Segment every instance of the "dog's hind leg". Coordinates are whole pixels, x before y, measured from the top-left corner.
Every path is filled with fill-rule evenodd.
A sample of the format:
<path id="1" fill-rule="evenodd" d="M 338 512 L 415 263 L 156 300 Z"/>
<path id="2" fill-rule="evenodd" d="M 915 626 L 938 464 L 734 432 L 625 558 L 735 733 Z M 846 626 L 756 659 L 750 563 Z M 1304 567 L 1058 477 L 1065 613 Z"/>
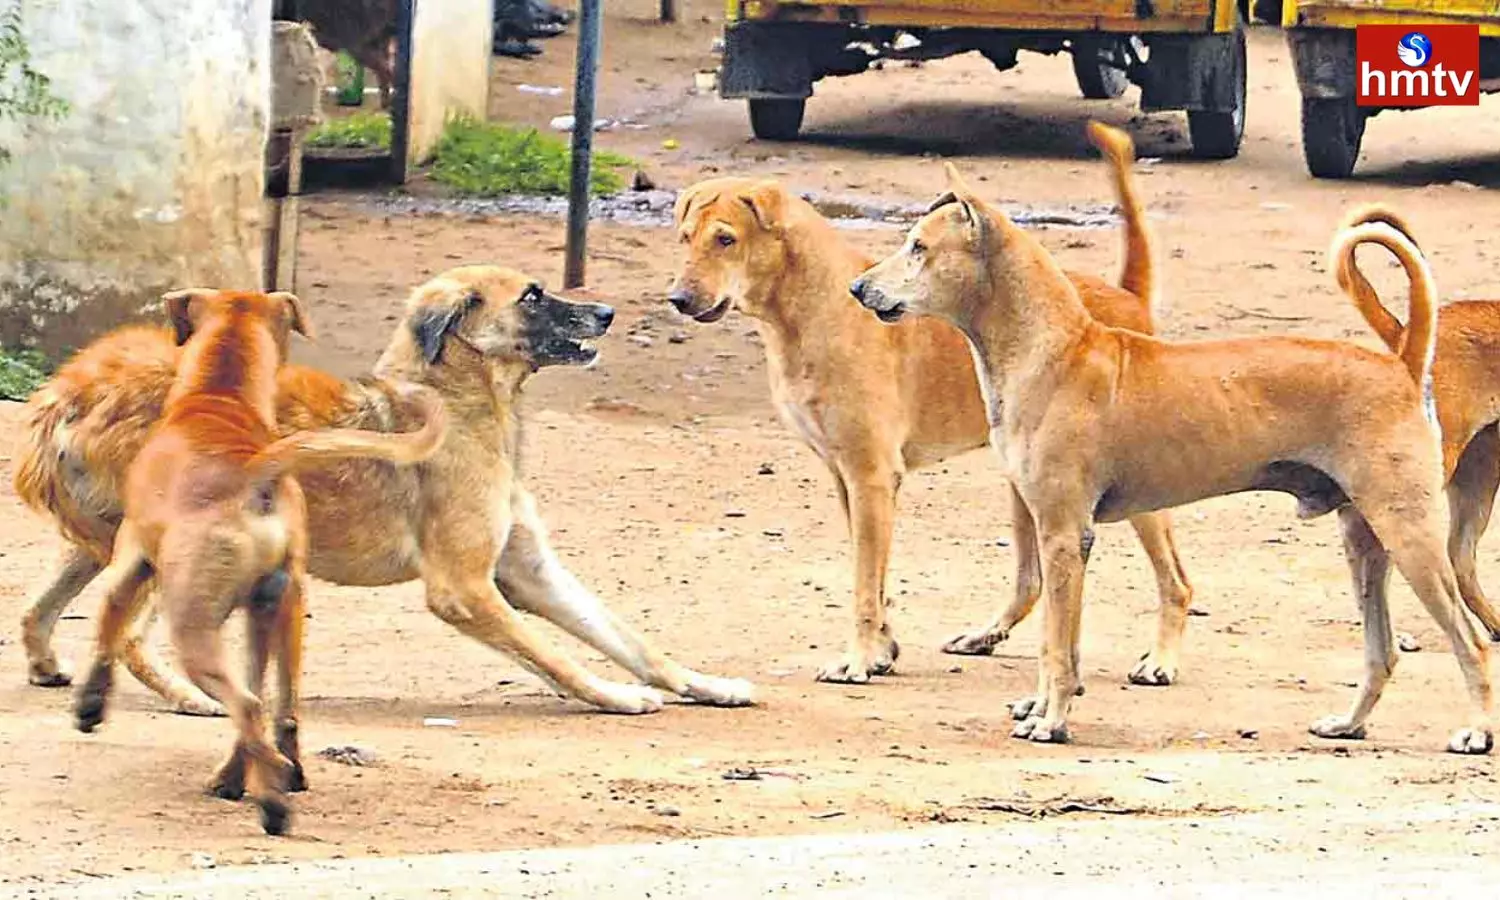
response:
<path id="1" fill-rule="evenodd" d="M 72 544 L 64 553 L 61 567 L 45 590 L 28 609 L 22 619 L 22 639 L 28 662 L 28 679 L 31 684 L 43 687 L 65 687 L 72 683 L 71 675 L 55 656 L 52 645 L 52 637 L 57 621 L 70 603 L 105 567 L 81 547 Z"/>
<path id="2" fill-rule="evenodd" d="M 514 525 L 497 567 L 497 583 L 503 595 L 518 609 L 541 616 L 599 651 L 649 685 L 704 704 L 718 706 L 744 706 L 753 703 L 753 689 L 749 682 L 705 675 L 686 668 L 666 657 L 616 616 L 563 565 L 554 552 L 531 495 L 518 489 L 513 496 Z"/>
<path id="3" fill-rule="evenodd" d="M 884 464 L 865 467 L 839 465 L 835 474 L 855 551 L 855 633 L 848 651 L 839 659 L 823 667 L 817 675 L 817 681 L 837 683 L 867 683 L 871 677 L 890 673 L 900 652 L 887 619 L 885 582 L 893 533 L 900 474 Z"/>
<path id="4" fill-rule="evenodd" d="M 1352 507 L 1344 507 L 1339 513 L 1346 557 L 1351 573 L 1355 595 L 1362 615 L 1365 647 L 1364 674 L 1356 700 L 1348 714 L 1328 716 L 1312 724 L 1309 729 L 1312 734 L 1325 738 L 1362 739 L 1366 736 L 1366 720 L 1379 699 L 1396 665 L 1397 657 L 1388 606 L 1389 556 L 1363 517 Z"/>
<path id="5" fill-rule="evenodd" d="M 1127 676 L 1132 684 L 1162 686 L 1174 683 L 1179 669 L 1181 648 L 1192 596 L 1192 589 L 1177 553 L 1169 513 L 1158 513 L 1134 517 L 1130 521 L 1151 563 L 1157 580 L 1160 600 L 1157 638 L 1155 644 Z"/>
<path id="6" fill-rule="evenodd" d="M 1448 745 L 1449 752 L 1468 754 L 1487 754 L 1493 747 L 1493 704 L 1486 645 L 1481 643 L 1471 620 L 1464 612 L 1456 578 L 1441 538 L 1444 513 L 1434 487 L 1431 502 L 1420 498 L 1421 480 L 1399 472 L 1406 477 L 1390 479 L 1398 487 L 1378 499 L 1386 502 L 1358 501 L 1369 525 L 1428 612 L 1448 638 L 1466 682 L 1472 706 L 1469 724 L 1455 732 Z"/>
<path id="7" fill-rule="evenodd" d="M 211 699 L 162 660 L 148 644 L 148 635 L 157 617 L 157 610 L 142 597 L 139 602 L 142 612 L 130 626 L 122 651 L 122 658 L 128 671 L 140 682 L 168 702 L 175 713 L 193 716 L 223 716 L 225 712 L 221 704 Z M 148 583 L 139 588 L 145 595 L 150 595 L 153 586 Z"/>
<path id="8" fill-rule="evenodd" d="M 1012 537 L 1017 566 L 1014 598 L 1008 605 L 1001 608 L 987 625 L 980 629 L 963 633 L 943 644 L 942 651 L 949 654 L 974 656 L 991 655 L 998 644 L 1007 640 L 1011 629 L 1029 616 L 1035 606 L 1041 591 L 1041 573 L 1034 526 L 1030 513 L 1013 486 L 1010 490 L 1012 509 Z M 1026 705 L 1028 711 L 1035 702 Z"/>
<path id="9" fill-rule="evenodd" d="M 291 564 L 291 581 L 277 611 L 278 617 L 272 633 L 278 668 L 278 691 L 274 725 L 276 748 L 291 764 L 287 785 L 288 790 L 295 792 L 307 790 L 306 776 L 300 759 L 299 715 L 304 623 L 306 615 L 307 577 L 303 563 L 295 560 Z"/>
<path id="10" fill-rule="evenodd" d="M 1500 615 L 1486 598 L 1478 578 L 1476 556 L 1478 544 L 1488 525 L 1500 483 L 1500 433 L 1495 425 L 1490 425 L 1475 436 L 1461 454 L 1447 488 L 1451 519 L 1448 549 L 1465 605 L 1481 622 L 1492 641 L 1500 641 Z"/>

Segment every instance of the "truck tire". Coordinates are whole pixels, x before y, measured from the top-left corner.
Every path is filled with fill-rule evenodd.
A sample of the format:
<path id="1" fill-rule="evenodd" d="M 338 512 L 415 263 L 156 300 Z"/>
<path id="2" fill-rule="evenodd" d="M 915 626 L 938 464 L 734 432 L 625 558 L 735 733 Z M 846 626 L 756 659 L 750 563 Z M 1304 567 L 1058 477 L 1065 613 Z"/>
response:
<path id="1" fill-rule="evenodd" d="M 796 139 L 800 130 L 805 110 L 805 99 L 753 98 L 748 100 L 749 115 L 753 134 L 758 139 L 770 141 L 791 141 Z"/>
<path id="2" fill-rule="evenodd" d="M 1094 100 L 1113 99 L 1122 95 L 1129 83 L 1126 73 L 1118 67 L 1110 65 L 1108 61 L 1113 45 L 1110 41 L 1087 36 L 1073 39 L 1071 50 L 1072 65 L 1077 84 L 1083 97 Z"/>
<path id="3" fill-rule="evenodd" d="M 1349 177 L 1355 168 L 1365 127 L 1365 116 L 1352 97 L 1332 99 L 1317 99 L 1303 98 L 1301 109 L 1302 140 L 1305 160 L 1309 173 L 1316 178 L 1341 179 Z"/>
<path id="4" fill-rule="evenodd" d="M 1247 56 L 1244 25 L 1238 22 L 1233 36 L 1232 65 L 1224 75 L 1235 78 L 1233 86 L 1235 105 L 1231 111 L 1194 111 L 1188 113 L 1189 134 L 1192 147 L 1191 153 L 1195 158 L 1220 160 L 1234 158 L 1238 153 L 1242 141 L 1245 121 L 1247 96 Z"/>

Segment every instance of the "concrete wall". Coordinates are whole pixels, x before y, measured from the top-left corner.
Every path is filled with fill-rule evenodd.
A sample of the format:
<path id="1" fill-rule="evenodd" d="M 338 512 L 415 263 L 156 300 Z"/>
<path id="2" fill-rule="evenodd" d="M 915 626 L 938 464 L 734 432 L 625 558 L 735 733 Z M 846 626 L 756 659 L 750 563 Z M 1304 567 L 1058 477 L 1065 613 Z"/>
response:
<path id="1" fill-rule="evenodd" d="M 413 22 L 413 39 L 409 95 L 409 162 L 426 162 L 439 138 L 448 114 L 467 113 L 483 119 L 487 110 L 492 41 L 493 0 L 419 0 Z"/>
<path id="2" fill-rule="evenodd" d="M 53 79 L 54 92 L 71 104 L 71 111 L 61 122 L 41 124 L 28 136 L 17 123 L 0 122 L 0 140 L 15 153 L 0 175 L 0 341 L 7 346 L 38 346 L 51 353 L 77 347 L 120 322 L 142 315 L 166 290 L 191 285 L 258 288 L 261 276 L 263 157 L 270 102 L 270 0 L 22 0 L 24 27 L 36 67 Z"/>

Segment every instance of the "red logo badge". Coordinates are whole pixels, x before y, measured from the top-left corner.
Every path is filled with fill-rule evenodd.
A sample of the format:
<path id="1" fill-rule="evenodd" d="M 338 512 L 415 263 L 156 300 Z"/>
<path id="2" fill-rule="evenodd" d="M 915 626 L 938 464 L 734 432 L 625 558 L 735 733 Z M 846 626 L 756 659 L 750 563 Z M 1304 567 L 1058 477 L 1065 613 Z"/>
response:
<path id="1" fill-rule="evenodd" d="M 1479 105 L 1479 37 L 1477 25 L 1417 25 L 1361 25 L 1357 27 L 1356 50 L 1357 105 L 1362 106 L 1393 107 L 1414 107 L 1448 105 Z"/>

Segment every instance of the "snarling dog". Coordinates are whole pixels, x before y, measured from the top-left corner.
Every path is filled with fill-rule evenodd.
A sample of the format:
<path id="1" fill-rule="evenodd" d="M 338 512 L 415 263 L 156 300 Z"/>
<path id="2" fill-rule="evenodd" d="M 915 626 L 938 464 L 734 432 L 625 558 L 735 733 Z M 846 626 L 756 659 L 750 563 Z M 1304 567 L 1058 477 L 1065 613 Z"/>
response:
<path id="1" fill-rule="evenodd" d="M 701 675 L 668 659 L 610 612 L 556 557 L 535 503 L 516 470 L 521 428 L 519 393 L 524 382 L 541 367 L 591 363 L 597 352 L 588 342 L 605 334 L 614 315 L 610 306 L 565 301 L 518 272 L 498 267 L 453 268 L 417 288 L 372 377 L 347 382 L 310 368 L 286 366 L 279 377 L 277 419 L 280 430 L 338 426 L 388 431 L 409 428 L 413 413 L 402 397 L 402 384 L 426 385 L 442 396 L 448 412 L 449 432 L 437 455 L 414 469 L 358 460 L 308 469 L 299 478 L 308 500 L 311 575 L 342 585 L 379 586 L 423 578 L 430 610 L 465 634 L 511 655 L 558 691 L 614 713 L 648 713 L 662 708 L 662 690 L 710 705 L 739 706 L 752 702 L 749 683 Z M 119 507 L 119 480 L 158 411 L 176 364 L 169 335 L 130 328 L 104 338 L 81 353 L 31 399 L 15 487 L 27 504 L 53 518 L 72 545 L 63 568 L 25 616 L 25 640 L 34 684 L 60 684 L 69 680 L 51 651 L 51 631 L 60 613 L 108 557 Z M 651 687 L 606 681 L 542 641 L 517 610 L 539 614 L 600 651 Z M 182 711 L 213 711 L 136 637 L 126 645 L 126 661 L 133 674 Z"/>
<path id="2" fill-rule="evenodd" d="M 79 730 L 91 733 L 104 719 L 116 662 L 147 582 L 156 581 L 175 649 L 189 678 L 203 692 L 226 707 L 238 733 L 234 752 L 214 780 L 219 790 L 237 796 L 247 790 L 259 806 L 264 831 L 279 835 L 287 829 L 289 811 L 283 794 L 297 764 L 295 686 L 300 668 L 302 619 L 306 592 L 306 506 L 293 472 L 310 461 L 370 457 L 407 465 L 429 457 L 441 443 L 446 428 L 440 399 L 426 391 L 426 423 L 411 435 L 393 436 L 353 430 L 300 431 L 275 439 L 276 372 L 285 359 L 290 332 L 310 333 L 298 299 L 288 293 L 259 294 L 197 289 L 171 293 L 162 298 L 183 351 L 159 418 L 125 472 L 124 515 L 114 539 L 112 558 L 102 574 L 105 594 L 92 667 L 74 705 Z M 243 683 L 227 666 L 220 632 L 229 615 L 243 608 L 249 617 L 249 684 Z M 268 740 L 261 691 L 271 653 L 277 655 L 281 694 L 277 717 L 278 745 Z"/>
<path id="3" fill-rule="evenodd" d="M 1450 511 L 1449 552 L 1464 602 L 1486 628 L 1492 641 L 1500 641 L 1500 615 L 1487 599 L 1477 577 L 1477 546 L 1489 523 L 1500 482 L 1500 376 L 1494 361 L 1500 360 L 1500 301 L 1466 300 L 1447 303 L 1438 310 L 1435 358 L 1432 371 L 1433 391 L 1441 432 Z M 1335 261 L 1338 281 L 1392 352 L 1399 352 L 1407 338 L 1407 328 L 1381 304 L 1377 294 L 1356 263 L 1353 244 L 1345 244 L 1346 252 Z M 1418 246 L 1405 219 L 1388 207 L 1372 203 L 1353 210 L 1340 227 L 1348 230 L 1370 222 L 1386 223 Z"/>
<path id="4" fill-rule="evenodd" d="M 810 204 L 773 182 L 721 177 L 688 187 L 676 202 L 676 223 L 687 257 L 669 298 L 678 310 L 701 322 L 715 322 L 733 307 L 753 318 L 765 345 L 773 401 L 785 424 L 818 454 L 832 472 L 855 553 L 854 634 L 844 655 L 818 672 L 819 681 L 862 682 L 891 670 L 900 650 L 887 617 L 886 578 L 898 493 L 904 474 L 987 444 L 984 404 L 964 337 L 946 324 L 929 318 L 886 329 L 848 301 L 848 284 L 874 261 L 848 244 Z M 1151 334 L 1154 287 L 1149 228 L 1131 176 L 1132 147 L 1100 141 L 1110 166 L 1126 230 L 1120 288 L 1088 275 L 1067 273 L 1090 314 L 1109 325 Z M 1159 635 L 1128 678 L 1137 684 L 1169 684 L 1177 677 L 1181 643 L 1192 591 L 1177 554 L 1168 514 L 1155 512 L 1130 519 L 1155 572 L 1161 598 Z M 988 655 L 1034 607 L 1041 585 L 1034 538 L 1018 497 L 1013 497 L 1018 577 L 1013 601 L 1001 606 L 988 624 L 950 639 L 943 650 L 958 655 Z"/>
<path id="5" fill-rule="evenodd" d="M 1294 495 L 1302 518 L 1338 511 L 1365 632 L 1365 674 L 1348 714 L 1326 717 L 1310 726 L 1313 733 L 1326 738 L 1359 738 L 1397 660 L 1385 594 L 1392 560 L 1449 639 L 1468 685 L 1473 713 L 1447 746 L 1456 753 L 1486 753 L 1493 745 L 1487 652 L 1461 608 L 1458 586 L 1444 546 L 1447 518 L 1438 430 L 1428 400 L 1435 319 L 1431 274 L 1416 248 L 1386 225 L 1367 225 L 1340 233 L 1334 259 L 1351 243 L 1378 243 L 1397 255 L 1412 284 L 1410 328 L 1399 355 L 1379 353 L 1345 342 L 1285 337 L 1175 344 L 1102 324 L 1089 316 L 1075 289 L 1040 243 L 978 197 L 949 164 L 949 193 L 909 231 L 904 246 L 851 283 L 853 297 L 887 323 L 924 315 L 948 321 L 964 334 L 978 362 L 994 449 L 1037 531 L 1046 600 L 1038 695 L 1016 703 L 1014 736 L 1040 742 L 1066 741 L 1068 711 L 1078 685 L 1083 575 L 1095 524 L 1243 491 L 1268 489 Z"/>

